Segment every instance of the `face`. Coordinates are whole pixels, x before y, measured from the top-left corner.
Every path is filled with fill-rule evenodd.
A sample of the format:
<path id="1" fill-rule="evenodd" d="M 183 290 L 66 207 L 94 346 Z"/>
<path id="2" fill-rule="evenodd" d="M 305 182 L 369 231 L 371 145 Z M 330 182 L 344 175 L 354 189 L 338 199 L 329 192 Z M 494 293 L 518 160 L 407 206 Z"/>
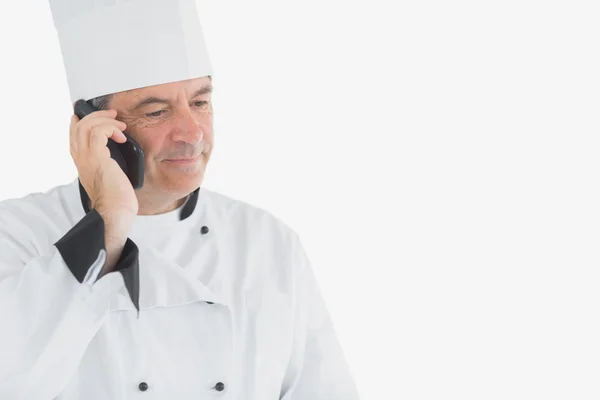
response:
<path id="1" fill-rule="evenodd" d="M 211 93 L 211 80 L 208 76 L 195 79 L 152 86 L 118 93 L 111 98 L 109 108 L 117 110 L 117 119 L 127 124 L 126 132 L 143 148 L 145 158 L 144 185 L 140 191 L 143 195 L 152 195 L 166 200 L 181 199 L 201 185 L 204 175 L 205 169 L 211 155 L 214 141 L 213 130 L 213 111 Z"/>

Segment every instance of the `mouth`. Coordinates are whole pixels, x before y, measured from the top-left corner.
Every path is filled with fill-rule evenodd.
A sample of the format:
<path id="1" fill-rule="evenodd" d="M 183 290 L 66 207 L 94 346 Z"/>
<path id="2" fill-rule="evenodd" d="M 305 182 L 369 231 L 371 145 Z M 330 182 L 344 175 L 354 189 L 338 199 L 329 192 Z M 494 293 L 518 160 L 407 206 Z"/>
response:
<path id="1" fill-rule="evenodd" d="M 199 155 L 193 158 L 182 158 L 166 159 L 164 160 L 165 162 L 181 164 L 190 163 L 196 162 L 199 158 L 201 156 Z"/>

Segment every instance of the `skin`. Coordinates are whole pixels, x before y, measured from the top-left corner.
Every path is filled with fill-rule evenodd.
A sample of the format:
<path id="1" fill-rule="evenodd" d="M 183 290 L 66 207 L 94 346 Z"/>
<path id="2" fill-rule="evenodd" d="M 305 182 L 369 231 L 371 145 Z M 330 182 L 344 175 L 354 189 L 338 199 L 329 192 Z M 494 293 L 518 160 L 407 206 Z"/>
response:
<path id="1" fill-rule="evenodd" d="M 211 156 L 214 142 L 213 123 L 213 109 L 211 91 L 194 96 L 196 92 L 204 87 L 212 88 L 210 77 L 203 77 L 188 80 L 158 85 L 116 93 L 110 100 L 108 108 L 117 111 L 116 119 L 126 124 L 126 133 L 139 143 L 144 152 L 145 160 L 144 186 L 136 191 L 139 207 L 138 215 L 153 215 L 171 211 L 182 205 L 188 195 L 200 186 L 203 181 L 205 171 Z M 167 101 L 149 104 L 136 108 L 140 102 L 151 97 L 156 97 Z M 195 162 L 182 164 L 167 161 L 176 158 L 190 158 L 200 156 Z"/>

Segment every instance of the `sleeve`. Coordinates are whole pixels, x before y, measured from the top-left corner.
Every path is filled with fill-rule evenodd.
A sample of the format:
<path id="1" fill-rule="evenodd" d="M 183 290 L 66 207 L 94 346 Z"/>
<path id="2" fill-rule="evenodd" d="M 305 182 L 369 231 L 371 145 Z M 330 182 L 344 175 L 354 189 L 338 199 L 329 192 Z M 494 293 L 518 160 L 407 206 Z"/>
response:
<path id="1" fill-rule="evenodd" d="M 97 276 L 106 259 L 104 243 L 104 221 L 96 211 L 92 210 L 73 227 L 43 255 L 31 243 L 31 227 L 8 214 L 0 214 L 0 327 L 0 399 L 53 399 L 66 386 L 73 375 L 88 345 L 107 317 L 111 298 L 123 287 L 124 280 L 118 274 L 110 273 L 97 280 Z M 137 258 L 137 247 L 130 241 L 119 260 L 119 268 L 132 270 Z"/>
<path id="2" fill-rule="evenodd" d="M 296 325 L 294 343 L 290 360 L 283 383 L 280 400 L 358 400 L 359 398 L 355 383 L 337 337 L 329 314 L 326 308 L 308 258 L 296 234 L 294 242 L 293 257 L 295 261 L 296 291 L 294 304 Z"/>
<path id="3" fill-rule="evenodd" d="M 65 263 L 74 276 L 79 282 L 91 285 L 96 281 L 99 274 L 106 261 L 106 252 L 104 246 L 104 225 L 103 220 L 96 210 L 92 210 L 81 220 L 55 244 Z M 98 257 L 94 260 L 95 254 Z"/>

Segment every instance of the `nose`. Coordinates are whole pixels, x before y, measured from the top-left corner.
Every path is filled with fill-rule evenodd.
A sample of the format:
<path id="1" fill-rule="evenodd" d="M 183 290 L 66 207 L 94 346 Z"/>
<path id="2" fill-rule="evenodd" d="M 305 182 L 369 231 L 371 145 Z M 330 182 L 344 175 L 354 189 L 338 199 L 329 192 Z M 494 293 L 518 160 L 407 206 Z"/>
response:
<path id="1" fill-rule="evenodd" d="M 173 139 L 176 141 L 183 141 L 195 145 L 201 141 L 203 137 L 203 133 L 201 127 L 188 106 L 181 107 L 177 120 L 178 122 L 176 132 Z"/>

